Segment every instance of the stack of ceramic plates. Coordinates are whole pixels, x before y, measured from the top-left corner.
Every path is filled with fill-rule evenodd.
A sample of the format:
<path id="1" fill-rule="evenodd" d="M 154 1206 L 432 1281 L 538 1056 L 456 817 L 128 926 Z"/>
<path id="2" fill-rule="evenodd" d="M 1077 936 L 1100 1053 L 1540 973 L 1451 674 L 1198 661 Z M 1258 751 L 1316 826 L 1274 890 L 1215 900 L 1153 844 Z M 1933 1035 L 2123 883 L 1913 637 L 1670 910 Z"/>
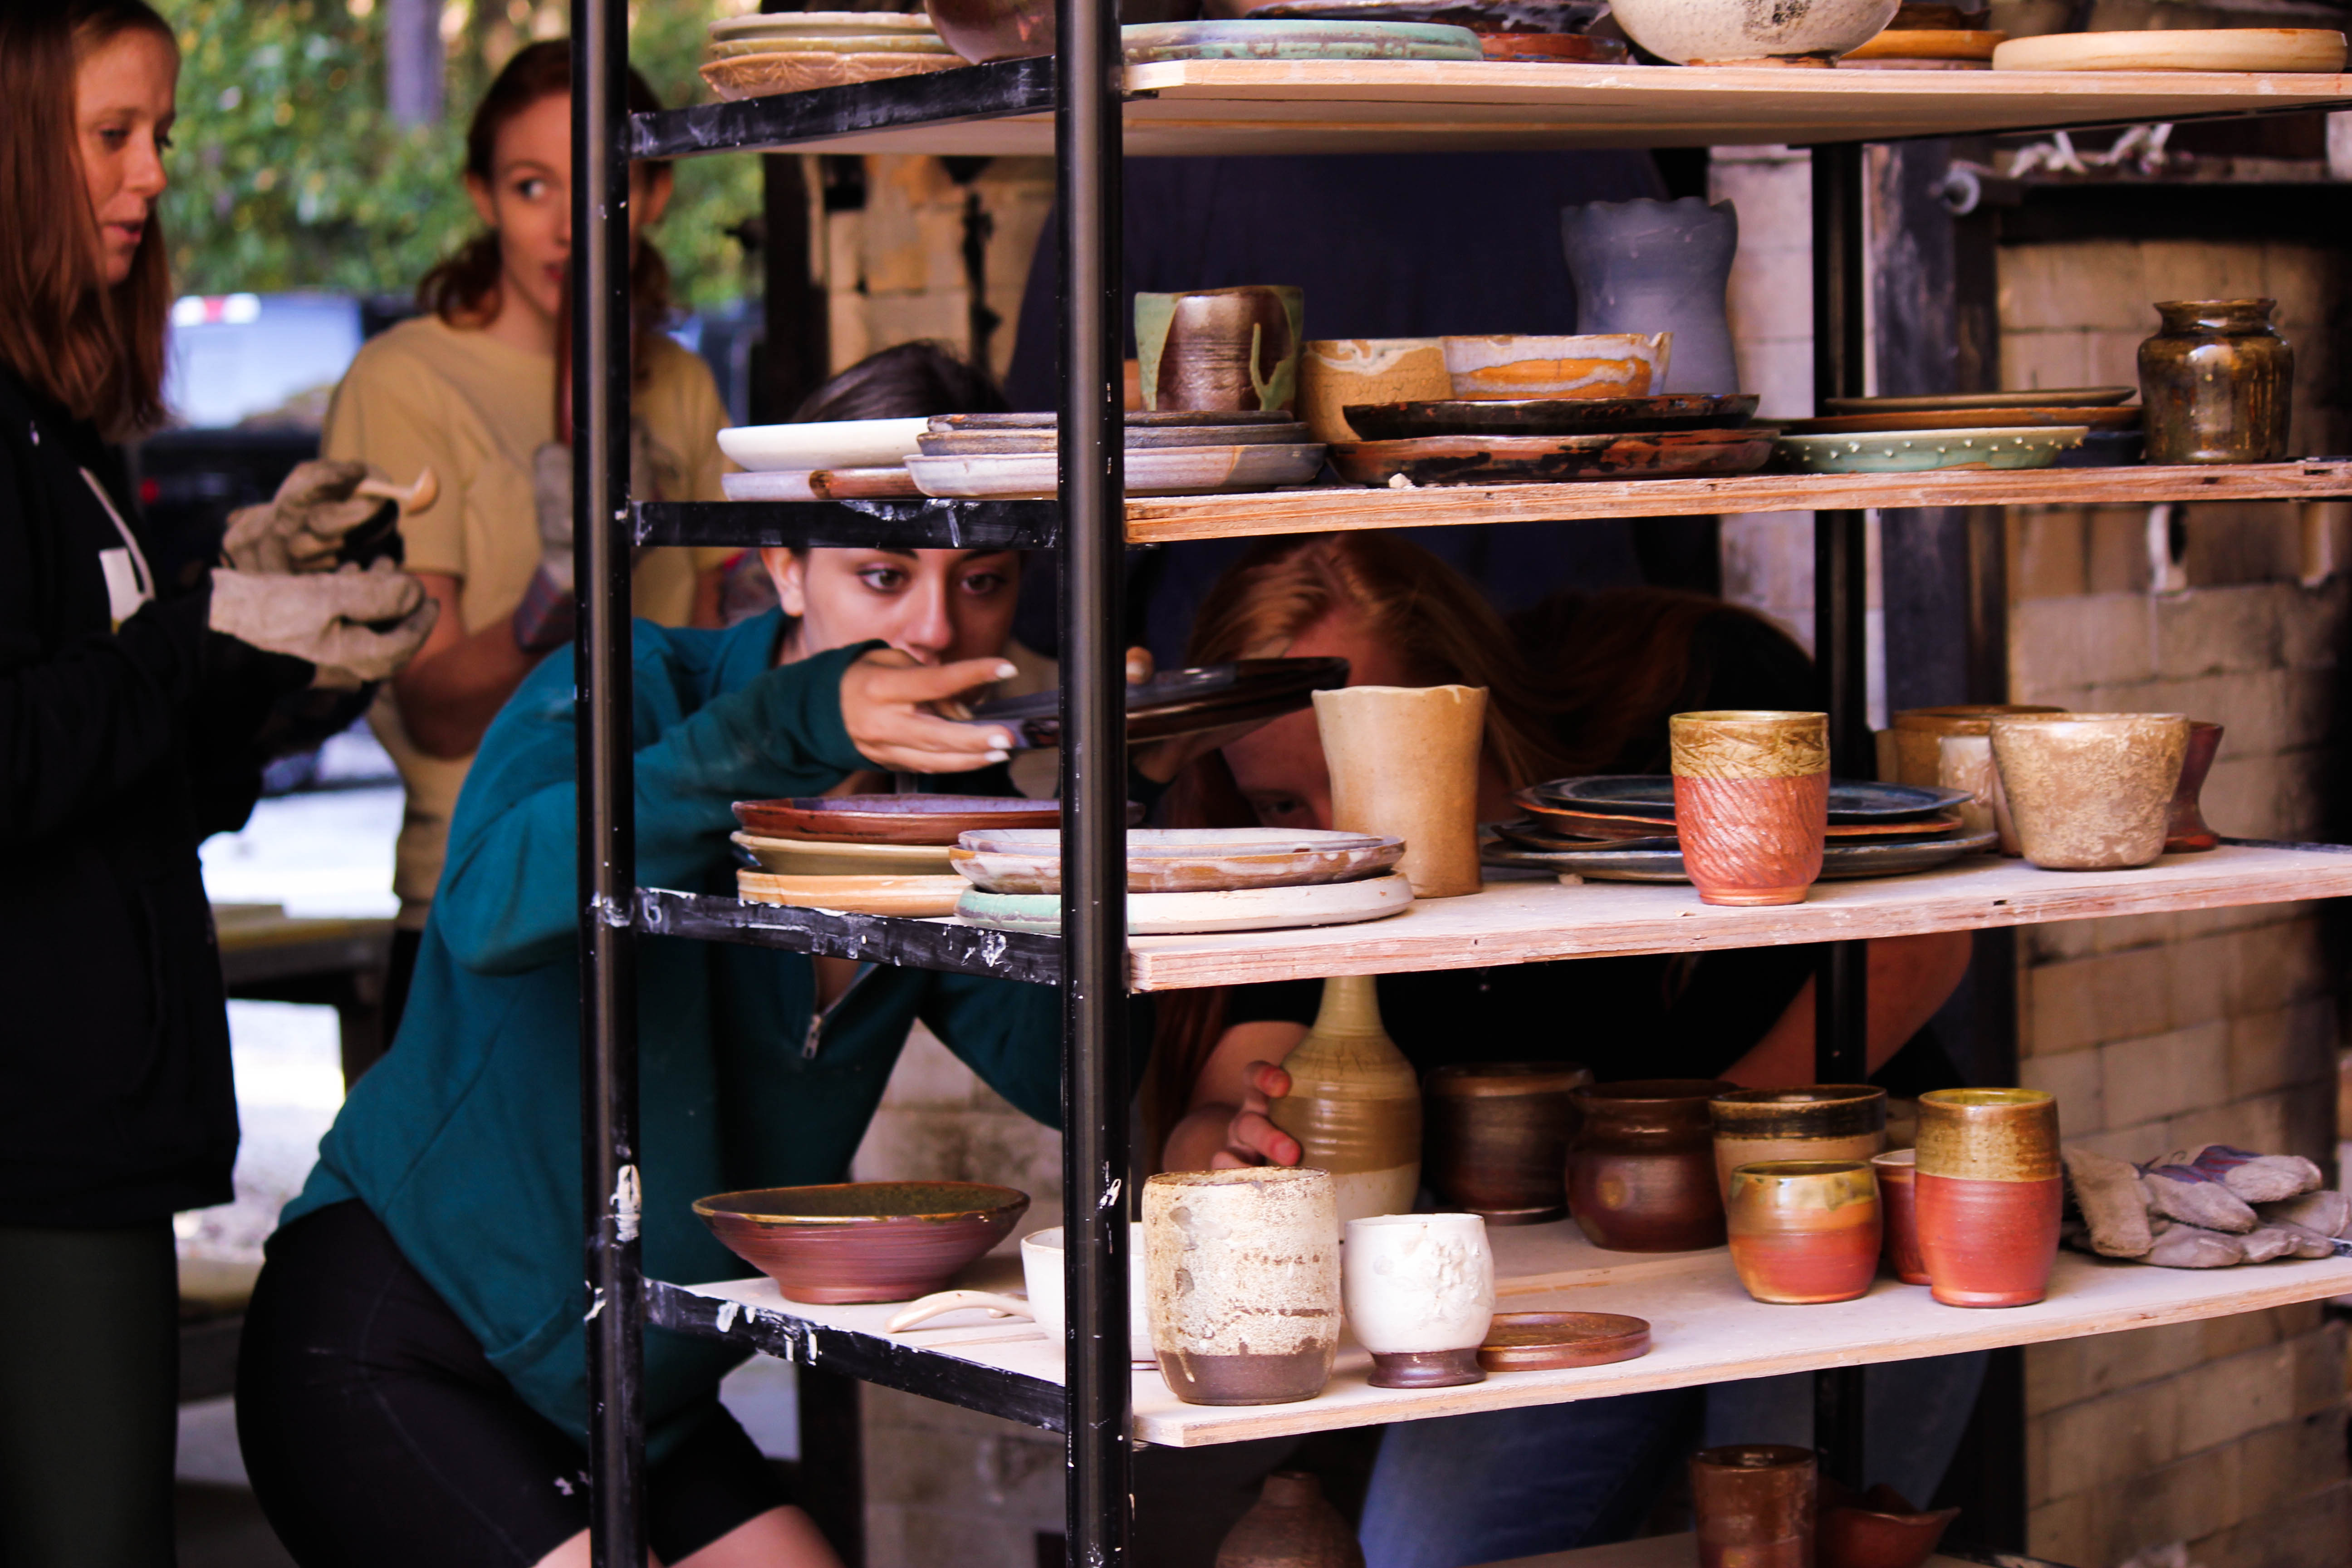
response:
<path id="1" fill-rule="evenodd" d="M 919 11 L 765 13 L 711 22 L 709 58 L 699 72 L 719 98 L 736 100 L 957 68 L 963 64 L 934 30 L 927 16 Z"/>
<path id="2" fill-rule="evenodd" d="M 1320 469 L 1326 449 L 1286 411 L 1263 412 L 1129 412 L 1126 416 L 1125 483 L 1129 495 L 1171 495 L 1260 490 L 1310 482 Z M 905 465 L 923 494 L 956 498 L 1050 497 L 1057 483 L 1057 416 L 1048 413 L 939 416 L 918 439 L 920 453 Z"/>
<path id="3" fill-rule="evenodd" d="M 1349 923 L 1397 914 L 1412 901 L 1410 882 L 1393 869 L 1405 847 L 1401 838 L 1331 831 L 1247 829 L 1130 830 L 1128 837 L 1128 924 L 1138 935 L 1239 931 Z M 986 829 L 964 833 L 950 856 L 954 868 L 971 883 L 957 911 L 968 922 L 1019 931 L 1054 931 L 1060 921 L 1061 841 L 1056 831 Z"/>
<path id="4" fill-rule="evenodd" d="M 729 500 L 772 501 L 909 497 L 920 495 L 905 466 L 929 421 L 918 417 L 740 426 L 719 431 L 717 439 L 723 455 L 748 471 L 722 475 L 722 489 Z"/>
<path id="5" fill-rule="evenodd" d="M 2108 386 L 1959 395 L 1827 399 L 1822 417 L 1777 421 L 1783 434 L 1776 452 L 1782 467 L 1809 473 L 1884 473 L 1958 468 L 2022 469 L 2053 467 L 2099 467 L 2139 461 L 2143 448 L 2142 413 L 2131 386 Z"/>
<path id="6" fill-rule="evenodd" d="M 955 871 L 950 858 L 959 835 L 975 828 L 1054 829 L 1060 819 L 1056 803 L 1013 797 L 908 795 L 796 798 L 736 803 L 733 809 L 742 830 L 731 837 L 743 865 L 738 871 L 739 896 L 748 901 L 881 915 L 942 916 L 951 913 L 967 884 Z"/>
<path id="7" fill-rule="evenodd" d="M 1603 775 L 1555 781 L 1521 790 L 1514 798 L 1528 814 L 1524 819 L 1490 826 L 1483 837 L 1486 863 L 1609 879 L 1685 881 L 1675 831 L 1673 780 L 1659 775 Z M 1993 835 L 1966 830 L 1957 807 L 1970 797 L 1957 790 L 1853 781 L 1832 782 L 1823 880 L 1880 876 L 1926 869 L 1994 846 Z"/>
<path id="8" fill-rule="evenodd" d="M 1776 430 L 1749 425 L 1759 400 L 1755 396 L 1679 394 L 1636 397 L 1444 400 L 1346 405 L 1345 419 L 1366 440 L 1333 445 L 1329 459 L 1343 479 L 1368 486 L 1478 485 L 1727 475 L 1755 471 L 1771 456 Z"/>
<path id="9" fill-rule="evenodd" d="M 1249 18 L 1129 25 L 1121 28 L 1123 53 L 1130 65 L 1176 60 L 1341 60 L 1470 61 L 1484 58 L 1478 37 L 1464 27 L 1390 20 L 1336 20 L 1279 21 Z"/>
<path id="10" fill-rule="evenodd" d="M 1132 742 L 1258 723 L 1308 706 L 1312 692 L 1345 685 L 1349 666 L 1343 658 L 1250 659 L 1213 666 L 1168 670 L 1126 688 L 1127 730 Z M 1048 691 L 984 703 L 971 710 L 972 723 L 1003 725 L 1013 732 L 1016 747 L 1057 746 L 1060 719 L 1058 692 Z"/>
<path id="11" fill-rule="evenodd" d="M 1559 63 L 1618 64 L 1628 58 L 1629 47 L 1622 40 L 1586 36 L 1585 29 L 1608 12 L 1606 0 L 1277 0 L 1275 4 L 1255 6 L 1246 13 L 1249 21 L 1331 21 L 1427 23 L 1464 27 L 1476 35 L 1485 58 Z"/>

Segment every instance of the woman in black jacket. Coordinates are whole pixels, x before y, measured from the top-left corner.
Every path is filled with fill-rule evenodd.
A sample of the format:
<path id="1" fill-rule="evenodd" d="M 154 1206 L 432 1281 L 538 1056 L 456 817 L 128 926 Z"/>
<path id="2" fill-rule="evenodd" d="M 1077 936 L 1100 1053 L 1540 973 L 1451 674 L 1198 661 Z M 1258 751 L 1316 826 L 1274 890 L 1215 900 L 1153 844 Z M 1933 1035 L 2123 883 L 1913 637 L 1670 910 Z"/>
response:
<path id="1" fill-rule="evenodd" d="M 241 825 L 258 790 L 258 733 L 275 701 L 308 687 L 349 688 L 389 675 L 429 630 L 432 608 L 415 580 L 388 568 L 334 570 L 341 536 L 377 510 L 352 498 L 359 470 L 307 465 L 272 503 L 232 519 L 231 561 L 192 591 L 171 594 L 152 580 L 117 454 L 107 443 L 157 421 L 170 279 L 155 216 L 179 61 L 171 29 L 141 0 L 68 0 L 61 5 L 0 5 L 0 1563 L 148 1565 L 171 1563 L 177 1298 L 172 1215 L 227 1200 L 237 1132 L 220 969 L 196 850 L 205 835 Z"/>

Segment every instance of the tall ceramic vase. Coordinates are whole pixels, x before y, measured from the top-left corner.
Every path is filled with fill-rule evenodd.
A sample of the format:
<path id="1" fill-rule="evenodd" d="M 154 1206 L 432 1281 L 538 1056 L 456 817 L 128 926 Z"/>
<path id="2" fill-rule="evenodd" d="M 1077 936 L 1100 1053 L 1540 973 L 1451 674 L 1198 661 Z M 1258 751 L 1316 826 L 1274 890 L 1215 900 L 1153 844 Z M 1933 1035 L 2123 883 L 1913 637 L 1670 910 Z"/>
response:
<path id="1" fill-rule="evenodd" d="M 1281 1064 L 1292 1079 L 1291 1092 L 1272 1104 L 1272 1120 L 1302 1144 L 1301 1166 L 1329 1172 L 1335 1186 L 1339 1222 L 1412 1212 L 1419 1185 L 1423 1117 L 1418 1079 L 1410 1062 L 1382 1028 L 1373 976 L 1328 976 L 1315 1026 Z"/>
<path id="2" fill-rule="evenodd" d="M 1646 199 L 1567 206 L 1561 213 L 1566 258 L 1577 294 L 1579 333 L 1673 332 L 1675 343 L 1664 382 L 1653 393 L 1733 394 L 1740 390 L 1725 293 L 1738 241 L 1737 214 L 1729 202 L 1708 204 L 1696 196 L 1664 202 Z"/>

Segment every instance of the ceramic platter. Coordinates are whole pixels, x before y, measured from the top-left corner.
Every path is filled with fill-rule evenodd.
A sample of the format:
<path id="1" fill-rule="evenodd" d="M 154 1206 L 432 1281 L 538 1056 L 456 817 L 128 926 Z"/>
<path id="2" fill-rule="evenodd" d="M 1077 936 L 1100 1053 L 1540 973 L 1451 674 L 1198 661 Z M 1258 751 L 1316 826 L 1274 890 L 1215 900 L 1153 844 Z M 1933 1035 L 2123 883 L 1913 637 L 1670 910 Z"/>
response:
<path id="1" fill-rule="evenodd" d="M 1149 680 L 1126 687 L 1129 741 L 1149 741 L 1261 721 L 1309 706 L 1312 691 L 1345 685 L 1349 662 L 1342 658 L 1246 659 L 1225 664 L 1161 671 Z M 984 703 L 972 710 L 971 722 L 1008 724 L 1024 746 L 1053 746 L 1059 742 L 1058 693 L 1049 691 Z"/>
<path id="2" fill-rule="evenodd" d="M 768 837 L 739 831 L 730 836 L 731 841 L 758 870 L 791 877 L 851 877 L 894 876 L 933 877 L 955 874 L 951 848 L 945 846 L 880 843 L 830 843 L 794 838 Z"/>
<path id="3" fill-rule="evenodd" d="M 1827 398 L 1821 405 L 1825 415 L 1837 415 L 1988 409 L 2105 407 L 2124 404 L 2138 395 L 2137 386 L 2118 385 L 2074 388 L 2045 388 L 1976 394 L 1952 394 L 1927 395 Z"/>
<path id="4" fill-rule="evenodd" d="M 1307 425 L 1294 422 L 1222 425 L 1129 426 L 1125 432 L 1125 449 L 1129 452 L 1179 447 L 1291 445 L 1312 444 Z M 1052 426 L 1040 428 L 930 430 L 919 438 L 922 456 L 930 457 L 1055 453 L 1058 444 L 1057 431 Z"/>
<path id="5" fill-rule="evenodd" d="M 959 876 L 891 875 L 782 875 L 749 869 L 738 869 L 739 898 L 747 902 L 874 915 L 933 918 L 955 914 L 958 901 L 970 884 Z"/>
<path id="6" fill-rule="evenodd" d="M 787 36 L 800 37 L 845 37 L 887 34 L 937 35 L 929 16 L 921 12 L 849 11 L 830 12 L 766 13 L 716 20 L 708 24 L 709 36 L 716 42 L 747 38 Z"/>
<path id="7" fill-rule="evenodd" d="M 2140 431 L 2143 410 L 2137 404 L 2112 407 L 2072 408 L 1960 409 L 1948 405 L 1932 410 L 1843 415 L 1778 422 L 1784 436 L 1899 433 L 1948 429 L 1962 425 L 1985 429 L 2032 428 L 2079 426 L 2092 431 Z"/>
<path id="8" fill-rule="evenodd" d="M 1058 804 L 1013 796 L 975 796 L 909 794 L 804 797 L 735 802 L 732 810 L 739 823 L 751 834 L 771 838 L 792 838 L 816 842 L 929 846 L 944 850 L 964 832 L 982 828 L 1051 828 L 1059 823 Z"/>
<path id="9" fill-rule="evenodd" d="M 951 54 L 913 53 L 836 53 L 791 50 L 791 39 L 779 39 L 780 51 L 712 60 L 698 68 L 698 73 L 720 100 L 734 100 L 886 79 L 908 75 L 962 68 L 965 62 Z"/>
<path id="10" fill-rule="evenodd" d="M 1840 63 L 1887 59 L 1958 61 L 1990 61 L 1996 47 L 2009 37 L 2004 31 L 1890 27 L 1841 58 Z"/>
<path id="11" fill-rule="evenodd" d="M 2079 426 L 2011 429 L 1966 428 L 1903 433 L 1784 437 L 1773 445 L 1780 467 L 1793 472 L 1828 474 L 1880 474 L 1952 470 L 2021 470 L 2051 468 L 2062 451 L 2080 447 L 2089 433 L 2086 426 Z"/>
<path id="12" fill-rule="evenodd" d="M 1347 405 L 1343 412 L 1349 426 L 1370 442 L 1455 437 L 1553 437 L 1683 429 L 1731 428 L 1748 424 L 1760 401 L 1753 395 L 1718 395 L 1683 394 L 1628 398 L 1423 401 Z"/>
<path id="13" fill-rule="evenodd" d="M 1313 20 L 1424 22 L 1465 27 L 1482 34 L 1580 34 L 1608 12 L 1607 0 L 1279 0 L 1276 3 L 1249 8 L 1249 20 Z"/>
<path id="14" fill-rule="evenodd" d="M 1526 1311 L 1495 1313 L 1478 1353 L 1479 1367 L 1489 1373 L 1563 1369 L 1606 1364 L 1639 1358 L 1653 1348 L 1650 1322 L 1631 1315 L 1564 1311 Z"/>
<path id="15" fill-rule="evenodd" d="M 1594 775 L 1538 783 L 1521 794 L 1551 807 L 1590 810 L 1671 821 L 1675 811 L 1672 779 L 1670 775 Z M 1830 790 L 1829 815 L 1832 822 L 1895 821 L 1946 812 L 1972 798 L 1966 791 L 1869 781 L 1833 780 Z"/>
<path id="16" fill-rule="evenodd" d="M 1335 444 L 1330 448 L 1331 464 L 1349 482 L 1373 487 L 1460 486 L 1745 474 L 1759 469 L 1772 454 L 1777 431 L 1766 426 L 1742 429 L 1541 437 L 1455 437 Z"/>
<path id="17" fill-rule="evenodd" d="M 1391 872 L 1358 880 L 1307 886 L 1222 891 L 1129 894 L 1128 930 L 1135 937 L 1321 926 L 1377 920 L 1404 911 L 1413 902 L 1410 882 L 1402 873 Z M 955 912 L 967 923 L 1049 935 L 1059 931 L 1060 896 L 987 893 L 963 884 L 966 888 Z"/>
<path id="18" fill-rule="evenodd" d="M 717 439 L 723 455 L 744 468 L 758 471 L 807 471 L 815 469 L 896 467 L 919 450 L 919 440 L 930 423 L 924 417 L 738 426 L 718 432 Z"/>
<path id="19" fill-rule="evenodd" d="M 1354 879 L 1391 870 L 1404 851 L 1402 838 L 1332 831 L 1259 829 L 1129 829 L 1126 889 L 1130 893 L 1214 892 L 1244 889 L 1307 886 Z M 950 855 L 953 868 L 983 891 L 1012 894 L 1058 894 L 1061 889 L 1061 847 L 1058 831 L 1033 829 L 966 833 Z"/>
<path id="20" fill-rule="evenodd" d="M 1489 866 L 1576 875 L 1593 879 L 1672 883 L 1687 881 L 1678 848 L 1631 843 L 1565 851 L 1537 851 L 1515 847 L 1489 839 L 1481 858 Z M 1933 868 L 1964 856 L 1994 848 L 1998 836 L 1989 831 L 1908 841 L 1854 845 L 1832 843 L 1825 848 L 1821 880 L 1839 880 L 1896 875 Z"/>
<path id="21" fill-rule="evenodd" d="M 1130 63 L 1211 59 L 1475 61 L 1483 58 L 1477 36 L 1460 26 L 1386 21 L 1279 21 L 1252 19 L 1154 23 L 1123 26 L 1120 30 L 1125 58 Z"/>
<path id="22" fill-rule="evenodd" d="M 2009 40 L 1992 51 L 1992 68 L 1997 70 L 2073 70 L 2333 73 L 2345 69 L 2347 40 L 2341 31 L 2303 28 L 2229 28 L 2055 34 Z"/>
<path id="23" fill-rule="evenodd" d="M 749 501 L 794 501 L 838 500 L 919 498 L 923 494 L 903 466 L 882 468 L 845 468 L 803 471 L 785 470 L 721 474 L 722 493 L 728 500 Z"/>
<path id="24" fill-rule="evenodd" d="M 1318 443 L 1129 448 L 1124 465 L 1126 494 L 1142 496 L 1256 491 L 1310 483 L 1319 471 L 1327 450 Z M 908 458 L 906 467 L 926 495 L 951 498 L 1027 497 L 1050 498 L 1056 493 L 1059 463 L 1055 451 L 1032 453 Z"/>

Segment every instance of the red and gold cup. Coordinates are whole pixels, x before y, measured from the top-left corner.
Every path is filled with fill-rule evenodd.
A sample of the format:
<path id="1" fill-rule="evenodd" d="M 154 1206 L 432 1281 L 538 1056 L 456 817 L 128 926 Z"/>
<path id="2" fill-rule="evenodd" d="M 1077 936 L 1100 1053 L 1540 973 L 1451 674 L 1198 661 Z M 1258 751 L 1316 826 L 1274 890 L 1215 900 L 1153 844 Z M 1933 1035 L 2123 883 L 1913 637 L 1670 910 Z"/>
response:
<path id="1" fill-rule="evenodd" d="M 1686 875 L 1705 903 L 1738 906 L 1776 905 L 1801 901 L 1821 870 L 1826 837 L 1829 767 L 1828 721 L 1824 713 L 1770 710 L 1714 710 L 1673 715 L 1669 721 L 1676 829 Z"/>
<path id="2" fill-rule="evenodd" d="M 2044 1299 L 2060 1235 L 2063 1182 L 2056 1100 L 2049 1092 L 2019 1089 L 1960 1089 L 1932 1091 L 1920 1097 L 1915 1185 L 1919 1247 L 1933 1296 L 1944 1304 L 1970 1307 L 2020 1306 Z"/>

